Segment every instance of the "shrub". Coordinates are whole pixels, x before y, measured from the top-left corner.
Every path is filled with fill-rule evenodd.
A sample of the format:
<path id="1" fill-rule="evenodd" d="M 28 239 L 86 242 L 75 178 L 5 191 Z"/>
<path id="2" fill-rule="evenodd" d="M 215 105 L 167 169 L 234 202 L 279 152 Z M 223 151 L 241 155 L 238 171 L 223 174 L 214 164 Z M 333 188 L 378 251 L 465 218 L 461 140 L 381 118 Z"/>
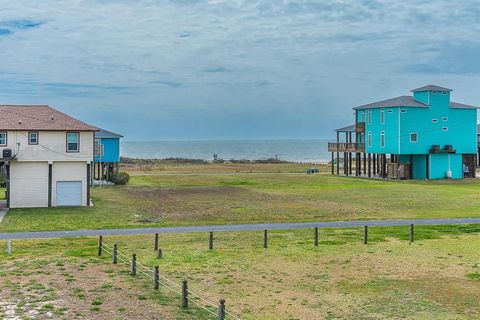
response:
<path id="1" fill-rule="evenodd" d="M 125 172 L 120 172 L 118 176 L 115 180 L 115 184 L 118 185 L 125 185 L 129 182 L 130 178 L 129 174 Z"/>

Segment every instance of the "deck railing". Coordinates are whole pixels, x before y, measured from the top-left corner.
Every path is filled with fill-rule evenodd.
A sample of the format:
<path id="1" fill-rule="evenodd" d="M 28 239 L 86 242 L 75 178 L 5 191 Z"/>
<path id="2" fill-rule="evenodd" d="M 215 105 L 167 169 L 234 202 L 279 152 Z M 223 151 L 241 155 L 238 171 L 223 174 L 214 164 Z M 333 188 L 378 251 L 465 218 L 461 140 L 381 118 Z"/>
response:
<path id="1" fill-rule="evenodd" d="M 328 151 L 331 152 L 365 152 L 365 144 L 363 143 L 328 143 Z"/>

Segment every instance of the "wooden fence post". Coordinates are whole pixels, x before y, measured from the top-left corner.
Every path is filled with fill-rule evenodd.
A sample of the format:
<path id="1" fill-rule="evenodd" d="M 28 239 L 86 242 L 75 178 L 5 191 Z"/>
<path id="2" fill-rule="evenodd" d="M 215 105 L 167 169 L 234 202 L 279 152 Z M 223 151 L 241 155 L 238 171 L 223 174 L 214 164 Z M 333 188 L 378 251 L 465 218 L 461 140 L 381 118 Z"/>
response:
<path id="1" fill-rule="evenodd" d="M 314 246 L 318 247 L 318 227 L 315 227 L 314 230 Z"/>
<path id="2" fill-rule="evenodd" d="M 134 254 L 136 253 L 132 254 L 131 271 L 131 275 L 135 275 L 137 274 L 136 261 L 136 254 Z"/>
<path id="3" fill-rule="evenodd" d="M 162 249 L 160 247 L 158 250 L 157 259 L 162 259 L 163 257 Z"/>
<path id="4" fill-rule="evenodd" d="M 221 320 L 225 320 L 225 300 L 223 299 L 222 298 L 219 302 L 219 308 L 218 319 Z"/>
<path id="5" fill-rule="evenodd" d="M 118 251 L 117 247 L 117 243 L 115 242 L 113 246 L 113 264 L 117 264 L 117 256 L 118 252 L 116 251 Z"/>
<path id="6" fill-rule="evenodd" d="M 157 290 L 159 289 L 159 266 L 155 266 L 154 269 L 154 289 Z"/>
<path id="7" fill-rule="evenodd" d="M 103 236 L 101 235 L 99 236 L 98 245 L 98 256 L 101 256 L 102 254 L 103 238 Z"/>
<path id="8" fill-rule="evenodd" d="M 187 280 L 184 280 L 182 283 L 182 307 L 184 308 L 188 308 L 188 285 Z"/>
<path id="9" fill-rule="evenodd" d="M 411 224 L 410 227 L 410 243 L 413 243 L 414 241 L 414 224 Z"/>
<path id="10" fill-rule="evenodd" d="M 8 242 L 8 247 L 7 252 L 9 257 L 11 255 L 12 247 L 11 243 L 11 239 L 8 239 L 7 244 Z"/>
<path id="11" fill-rule="evenodd" d="M 367 244 L 368 242 L 368 226 L 365 226 L 364 229 L 364 244 Z"/>
<path id="12" fill-rule="evenodd" d="M 210 232 L 209 237 L 209 250 L 213 250 L 213 232 Z"/>
<path id="13" fill-rule="evenodd" d="M 266 249 L 268 246 L 268 232 L 265 228 L 264 233 L 264 240 L 263 247 Z"/>
<path id="14" fill-rule="evenodd" d="M 154 246 L 154 250 L 156 251 L 158 250 L 159 240 L 159 234 L 157 233 L 155 233 Z"/>

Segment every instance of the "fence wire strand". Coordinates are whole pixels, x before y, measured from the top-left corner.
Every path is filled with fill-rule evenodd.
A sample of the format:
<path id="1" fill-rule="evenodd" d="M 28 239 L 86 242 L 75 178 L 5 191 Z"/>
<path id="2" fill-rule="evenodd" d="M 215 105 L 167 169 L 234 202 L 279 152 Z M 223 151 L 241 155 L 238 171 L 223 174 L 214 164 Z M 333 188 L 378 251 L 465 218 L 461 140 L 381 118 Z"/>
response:
<path id="1" fill-rule="evenodd" d="M 208 307 L 216 309 L 217 305 L 211 302 L 192 291 L 187 288 L 187 300 L 191 302 L 200 308 L 213 315 L 218 317 L 217 313 L 209 309 Z M 183 295 L 183 293 L 177 289 L 170 286 L 165 282 L 167 282 L 179 288 L 183 286 L 179 284 L 168 278 L 158 273 L 158 283 L 179 295 Z M 143 275 L 152 280 L 155 281 L 154 271 L 150 268 L 136 261 L 136 266 L 135 268 L 139 275 Z M 126 255 L 121 252 L 117 249 L 117 260 L 121 261 L 125 266 L 131 266 L 130 258 Z M 113 248 L 104 242 L 101 242 L 102 250 L 109 254 L 113 255 Z M 225 309 L 225 314 L 236 320 L 240 320 L 241 319 Z M 205 303 L 207 306 L 203 305 L 194 299 L 190 297 L 190 295 Z M 165 280 L 160 282 L 160 279 Z"/>

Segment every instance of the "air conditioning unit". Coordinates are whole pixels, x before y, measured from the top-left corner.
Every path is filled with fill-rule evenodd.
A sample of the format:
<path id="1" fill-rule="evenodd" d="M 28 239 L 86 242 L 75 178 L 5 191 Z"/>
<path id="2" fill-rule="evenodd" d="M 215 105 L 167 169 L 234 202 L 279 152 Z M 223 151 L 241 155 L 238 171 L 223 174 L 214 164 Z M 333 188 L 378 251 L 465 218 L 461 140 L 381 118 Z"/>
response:
<path id="1" fill-rule="evenodd" d="M 6 149 L 3 149 L 2 155 L 3 159 L 7 159 L 7 160 L 12 158 L 12 150 L 8 148 L 4 148 Z"/>

